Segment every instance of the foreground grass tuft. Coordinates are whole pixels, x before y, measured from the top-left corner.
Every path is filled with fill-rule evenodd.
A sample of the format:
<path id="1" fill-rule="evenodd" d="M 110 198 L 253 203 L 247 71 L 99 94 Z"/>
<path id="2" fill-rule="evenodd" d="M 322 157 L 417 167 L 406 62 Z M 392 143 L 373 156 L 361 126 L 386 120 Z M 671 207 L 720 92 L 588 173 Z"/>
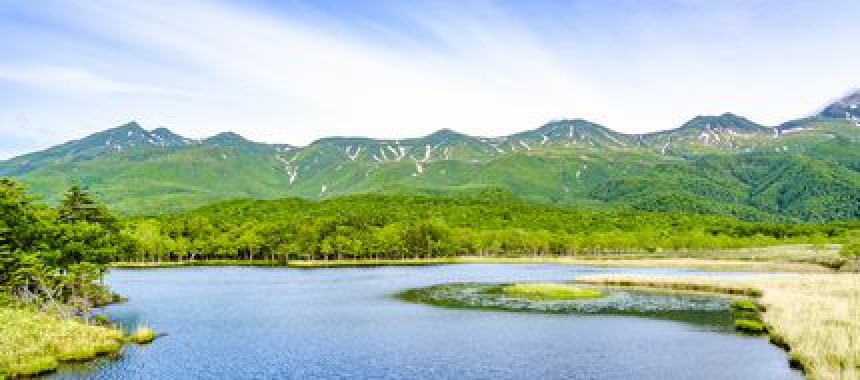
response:
<path id="1" fill-rule="evenodd" d="M 792 367 L 803 369 L 811 379 L 860 379 L 860 296 L 860 274 L 801 274 L 789 276 L 768 276 L 739 279 L 706 277 L 616 276 L 591 276 L 579 278 L 578 282 L 596 285 L 611 285 L 653 287 L 664 289 L 684 289 L 733 294 L 735 289 L 744 288 L 757 290 L 760 294 L 759 303 L 765 307 L 761 315 L 772 343 L 789 351 L 788 361 Z M 749 322 L 758 322 L 750 320 L 742 325 L 752 326 Z"/>
<path id="2" fill-rule="evenodd" d="M 148 327 L 144 326 L 140 326 L 130 335 L 129 339 L 133 342 L 139 344 L 147 344 L 152 342 L 156 337 L 156 332 L 152 329 Z"/>
<path id="3" fill-rule="evenodd" d="M 123 335 L 119 330 L 97 326 L 93 326 L 77 320 L 64 320 L 45 314 L 27 310 L 12 308 L 0 308 L 0 378 L 18 376 L 31 376 L 56 370 L 60 362 L 65 362 L 89 360 L 104 354 L 113 354 L 119 352 Z"/>

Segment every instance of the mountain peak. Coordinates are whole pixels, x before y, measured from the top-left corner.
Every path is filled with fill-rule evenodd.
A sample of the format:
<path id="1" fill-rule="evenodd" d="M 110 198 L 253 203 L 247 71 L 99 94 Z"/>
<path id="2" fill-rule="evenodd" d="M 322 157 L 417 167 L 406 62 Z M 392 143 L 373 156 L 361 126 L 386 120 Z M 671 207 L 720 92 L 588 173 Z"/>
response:
<path id="1" fill-rule="evenodd" d="M 423 138 L 429 141 L 442 142 L 461 139 L 464 138 L 469 138 L 469 136 L 459 132 L 447 128 L 443 128 L 436 131 Z"/>
<path id="2" fill-rule="evenodd" d="M 609 129 L 603 126 L 584 119 L 578 118 L 572 119 L 565 119 L 555 120 L 548 122 L 536 130 L 541 131 L 550 131 L 558 128 L 562 128 L 572 126 L 579 128 Z"/>
<path id="3" fill-rule="evenodd" d="M 678 130 L 719 130 L 748 131 L 753 132 L 766 130 L 767 128 L 759 124 L 753 122 L 743 117 L 730 113 L 724 113 L 720 115 L 700 115 L 695 117 L 681 126 Z"/>
<path id="4" fill-rule="evenodd" d="M 828 106 L 818 114 L 819 117 L 837 119 L 844 119 L 854 121 L 860 121 L 860 89 L 859 89 L 839 99 Z"/>
<path id="5" fill-rule="evenodd" d="M 631 136 L 616 132 L 599 124 L 582 119 L 564 119 L 551 121 L 534 130 L 517 133 L 507 138 L 514 140 L 524 140 L 543 145 L 550 144 L 573 145 L 579 145 L 593 147 L 623 147 L 635 143 Z"/>
<path id="6" fill-rule="evenodd" d="M 68 143 L 67 148 L 74 152 L 89 152 L 83 156 L 98 155 L 112 151 L 121 151 L 132 148 L 153 147 L 177 147 L 189 145 L 190 140 L 178 135 L 163 127 L 150 131 L 145 130 L 137 121 L 131 121 L 117 127 L 93 134 L 83 139 Z"/>
<path id="7" fill-rule="evenodd" d="M 229 147 L 244 146 L 242 145 L 255 144 L 242 136 L 234 132 L 229 131 L 227 132 L 222 132 L 210 137 L 203 140 L 204 143 L 212 145 Z"/>
<path id="8" fill-rule="evenodd" d="M 120 125 L 113 128 L 108 129 L 101 132 L 98 132 L 93 135 L 104 134 L 108 134 L 112 133 L 133 131 L 134 132 L 141 132 L 145 131 L 141 125 L 135 121 L 130 121 Z"/>

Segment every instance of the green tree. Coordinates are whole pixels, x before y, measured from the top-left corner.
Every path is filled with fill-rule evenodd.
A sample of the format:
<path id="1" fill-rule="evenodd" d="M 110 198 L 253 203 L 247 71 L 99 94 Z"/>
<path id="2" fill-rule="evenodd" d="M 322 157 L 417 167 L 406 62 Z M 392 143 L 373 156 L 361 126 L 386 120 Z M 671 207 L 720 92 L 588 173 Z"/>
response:
<path id="1" fill-rule="evenodd" d="M 85 189 L 77 185 L 73 185 L 65 192 L 64 197 L 58 210 L 60 218 L 63 222 L 69 223 L 78 222 L 86 222 L 98 224 L 114 229 L 116 228 L 116 220 L 102 205 L 95 201 Z"/>

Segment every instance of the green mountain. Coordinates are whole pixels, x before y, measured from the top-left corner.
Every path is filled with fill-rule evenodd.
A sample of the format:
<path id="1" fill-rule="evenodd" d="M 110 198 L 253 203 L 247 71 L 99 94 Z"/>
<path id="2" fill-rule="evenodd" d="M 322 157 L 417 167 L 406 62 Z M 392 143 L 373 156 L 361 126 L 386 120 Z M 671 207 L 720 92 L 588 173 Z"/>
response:
<path id="1" fill-rule="evenodd" d="M 773 127 L 763 126 L 736 115 L 698 116 L 676 129 L 638 135 L 620 133 L 582 119 L 552 121 L 536 129 L 500 137 L 475 137 L 444 129 L 420 138 L 383 140 L 354 137 L 324 138 L 304 147 L 251 142 L 229 131 L 200 141 L 184 138 L 162 128 L 147 131 L 134 122 L 38 152 L 0 162 L 0 176 L 15 176 L 28 184 L 32 191 L 53 202 L 72 183 L 89 187 L 101 200 L 120 211 L 149 213 L 182 210 L 219 200 L 234 198 L 270 199 L 294 195 L 310 199 L 354 193 L 410 193 L 475 197 L 517 197 L 539 202 L 588 207 L 625 207 L 645 210 L 686 211 L 732 215 L 753 220 L 775 219 L 813 221 L 860 218 L 860 116 L 857 112 L 860 91 L 825 107 L 820 114 Z"/>

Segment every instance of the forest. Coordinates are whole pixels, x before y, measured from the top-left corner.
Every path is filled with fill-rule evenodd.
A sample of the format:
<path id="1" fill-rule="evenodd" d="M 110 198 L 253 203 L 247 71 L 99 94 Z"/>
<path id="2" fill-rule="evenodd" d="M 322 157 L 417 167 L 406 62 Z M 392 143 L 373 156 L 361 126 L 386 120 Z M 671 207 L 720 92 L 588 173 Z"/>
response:
<path id="1" fill-rule="evenodd" d="M 575 209 L 531 203 L 510 198 L 498 199 L 450 198 L 407 195 L 351 195 L 314 201 L 291 198 L 276 200 L 237 200 L 218 203 L 189 212 L 151 217 L 136 217 L 125 220 L 121 232 L 133 249 L 121 251 L 118 260 L 140 262 L 206 260 L 265 260 L 283 262 L 294 260 L 375 259 L 435 258 L 457 256 L 553 256 L 606 255 L 629 253 L 649 254 L 664 251 L 706 250 L 800 243 L 837 243 L 851 238 L 860 225 L 856 222 L 790 224 L 746 222 L 725 216 L 696 214 L 648 212 L 620 209 L 601 211 Z"/>
<path id="2" fill-rule="evenodd" d="M 97 284 L 111 262 L 180 262 L 210 260 L 261 260 L 284 263 L 295 260 L 440 258 L 458 256 L 567 256 L 636 253 L 645 255 L 666 251 L 708 250 L 799 243 L 837 243 L 854 241 L 859 222 L 833 222 L 825 224 L 755 223 L 717 215 L 647 212 L 619 209 L 601 211 L 566 208 L 532 203 L 511 198 L 454 198 L 408 195 L 353 195 L 314 201 L 292 198 L 273 200 L 235 200 L 213 204 L 189 212 L 155 216 L 117 216 L 96 201 L 86 190 L 74 185 L 66 191 L 60 204 L 54 207 L 37 201 L 22 185 L 4 178 L 0 183 L 0 284 L 8 294 L 43 305 L 73 304 L 82 309 L 105 301 L 111 296 Z M 846 244 L 846 251 L 857 251 L 856 244 Z"/>

